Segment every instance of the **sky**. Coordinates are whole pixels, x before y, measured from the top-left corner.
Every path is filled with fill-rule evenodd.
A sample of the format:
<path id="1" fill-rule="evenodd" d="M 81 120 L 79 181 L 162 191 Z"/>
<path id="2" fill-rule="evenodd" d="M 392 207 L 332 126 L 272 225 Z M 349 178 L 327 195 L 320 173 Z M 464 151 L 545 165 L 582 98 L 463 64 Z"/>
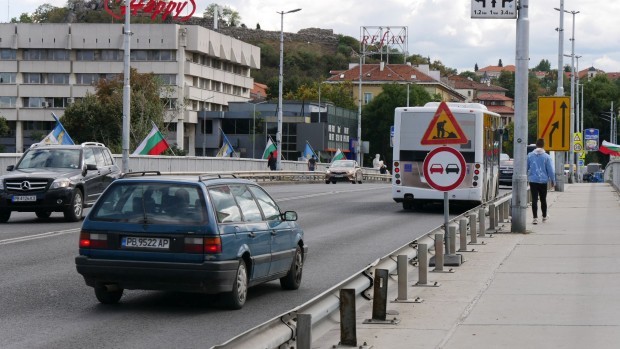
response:
<path id="1" fill-rule="evenodd" d="M 229 0 L 216 2 L 223 6 L 228 6 L 239 13 L 242 22 L 249 28 L 256 28 L 257 22 L 263 30 L 280 31 L 281 13 L 301 7 L 301 11 L 284 15 L 284 32 L 294 32 L 306 28 L 332 29 L 335 34 L 345 35 L 360 39 L 361 27 L 407 27 L 408 52 L 441 61 L 445 66 L 456 69 L 459 73 L 466 70 L 473 71 L 476 64 L 481 68 L 491 65 L 497 65 L 501 58 L 503 65 L 515 64 L 516 40 L 516 19 L 471 19 L 472 0 L 312 0 Z M 552 69 L 557 69 L 559 61 L 559 42 L 560 12 L 556 10 L 563 1 L 565 11 L 580 12 L 574 15 L 570 13 L 564 13 L 564 29 L 563 54 L 572 55 L 573 21 L 574 17 L 574 56 L 582 56 L 574 60 L 580 71 L 592 67 L 608 72 L 620 72 L 620 26 L 617 19 L 620 9 L 619 0 L 529 0 L 529 17 L 530 27 L 529 44 L 530 68 L 537 66 L 543 58 L 551 63 Z M 67 0 L 0 0 L 0 22 L 6 22 L 24 12 L 31 13 L 45 3 L 60 7 L 65 6 Z M 197 9 L 194 15 L 200 16 L 213 0 L 194 0 Z M 563 65 L 571 64 L 571 57 L 563 57 Z M 175 0 L 182 3 L 187 0 Z"/>

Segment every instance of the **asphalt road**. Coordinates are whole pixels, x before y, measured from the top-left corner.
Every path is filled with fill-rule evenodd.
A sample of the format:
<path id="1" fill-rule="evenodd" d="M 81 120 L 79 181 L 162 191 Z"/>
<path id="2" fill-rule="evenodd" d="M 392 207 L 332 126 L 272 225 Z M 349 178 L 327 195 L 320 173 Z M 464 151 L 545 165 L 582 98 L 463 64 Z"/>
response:
<path id="1" fill-rule="evenodd" d="M 217 296 L 151 291 L 126 291 L 120 303 L 110 307 L 98 303 L 91 288 L 86 286 L 74 266 L 80 223 L 63 223 L 62 214 L 56 213 L 48 220 L 39 220 L 31 213 L 13 213 L 10 222 L 0 226 L 0 348 L 209 348 L 304 303 L 366 267 L 370 263 L 444 223 L 441 207 L 430 207 L 424 212 L 403 211 L 401 205 L 392 202 L 389 185 L 367 183 L 356 185 L 342 183 L 326 185 L 320 184 L 269 185 L 265 188 L 278 200 L 282 210 L 296 210 L 310 249 L 306 264 L 301 288 L 296 291 L 283 291 L 277 281 L 251 288 L 248 301 L 242 310 L 230 311 L 220 307 Z"/>

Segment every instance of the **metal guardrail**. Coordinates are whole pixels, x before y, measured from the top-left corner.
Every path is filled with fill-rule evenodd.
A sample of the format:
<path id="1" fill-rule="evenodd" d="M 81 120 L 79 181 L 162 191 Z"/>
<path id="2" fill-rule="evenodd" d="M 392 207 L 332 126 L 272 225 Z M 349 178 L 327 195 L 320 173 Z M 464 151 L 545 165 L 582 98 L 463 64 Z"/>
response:
<path id="1" fill-rule="evenodd" d="M 260 182 L 301 182 L 314 181 L 323 182 L 325 177 L 325 172 L 317 171 L 216 171 L 214 172 L 161 172 L 162 175 L 203 175 L 208 174 L 233 175 L 238 178 L 253 180 Z M 384 174 L 363 172 L 363 181 L 387 182 L 391 182 L 392 176 Z"/>
<path id="2" fill-rule="evenodd" d="M 308 336 L 297 332 L 299 323 L 298 316 L 303 314 L 304 318 L 310 318 L 312 337 L 320 337 L 329 331 L 333 329 L 335 323 L 339 323 L 340 296 L 338 292 L 342 289 L 354 289 L 356 304 L 362 304 L 358 300 L 371 299 L 370 291 L 373 286 L 373 281 L 372 277 L 377 269 L 386 269 L 390 275 L 397 269 L 398 265 L 396 256 L 406 255 L 408 261 L 414 260 L 418 254 L 417 246 L 427 246 L 428 252 L 433 249 L 435 233 L 445 233 L 442 225 L 425 234 L 419 239 L 414 240 L 391 253 L 378 259 L 362 270 L 335 286 L 302 305 L 280 315 L 221 344 L 211 347 L 211 349 L 254 348 L 272 349 L 280 348 L 284 345 L 288 347 L 296 347 L 294 342 L 299 337 L 307 338 Z M 486 204 L 470 210 L 450 220 L 448 225 L 459 224 L 461 220 L 468 220 L 480 213 L 479 218 L 481 228 L 479 233 L 475 233 L 476 222 L 469 222 L 471 229 L 471 235 L 484 236 L 487 231 L 485 225 L 487 208 L 496 207 L 503 211 L 508 210 L 513 194 L 509 193 Z M 491 222 L 490 232 L 497 228 L 497 222 Z M 472 236 L 472 241 L 476 238 Z"/>

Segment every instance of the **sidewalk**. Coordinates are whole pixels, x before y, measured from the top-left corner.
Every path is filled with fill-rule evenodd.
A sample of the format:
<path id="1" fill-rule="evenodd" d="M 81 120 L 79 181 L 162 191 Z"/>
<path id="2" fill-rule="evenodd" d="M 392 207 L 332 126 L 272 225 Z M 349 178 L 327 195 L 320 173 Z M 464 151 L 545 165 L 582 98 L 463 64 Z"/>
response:
<path id="1" fill-rule="evenodd" d="M 440 282 L 440 287 L 409 287 L 409 298 L 421 297 L 422 303 L 388 303 L 388 313 L 399 312 L 386 318 L 401 320 L 397 325 L 363 324 L 364 320 L 372 317 L 372 302 L 357 310 L 357 348 L 443 348 L 452 349 L 475 348 L 527 349 L 532 348 L 620 348 L 620 202 L 618 193 L 607 183 L 566 184 L 564 192 L 549 192 L 549 222 L 532 225 L 532 215 L 529 207 L 527 222 L 528 234 L 510 234 L 510 224 L 505 224 L 494 237 L 479 238 L 485 245 L 469 245 L 477 252 L 461 252 L 466 263 L 454 268 L 454 273 L 429 273 L 428 282 Z M 312 348 L 339 348 L 340 330 L 335 324 L 334 329 L 319 338 L 314 338 Z M 417 280 L 417 268 L 410 268 L 409 284 L 413 285 Z M 397 286 L 390 286 L 388 299 L 395 299 Z"/>

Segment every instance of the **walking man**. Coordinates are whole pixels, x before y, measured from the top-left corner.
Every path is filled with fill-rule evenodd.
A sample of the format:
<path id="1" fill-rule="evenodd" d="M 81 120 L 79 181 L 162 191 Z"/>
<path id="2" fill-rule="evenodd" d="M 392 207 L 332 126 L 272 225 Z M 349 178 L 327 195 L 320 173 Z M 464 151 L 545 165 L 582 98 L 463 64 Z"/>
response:
<path id="1" fill-rule="evenodd" d="M 544 149 L 545 144 L 543 139 L 539 139 L 535 142 L 537 147 L 527 155 L 527 168 L 528 178 L 532 199 L 533 224 L 538 224 L 538 216 L 537 212 L 538 208 L 538 198 L 540 197 L 542 216 L 542 221 L 546 222 L 548 218 L 547 211 L 547 190 L 549 183 L 555 186 L 554 173 L 554 169 L 552 165 L 552 160 L 549 154 Z"/>

